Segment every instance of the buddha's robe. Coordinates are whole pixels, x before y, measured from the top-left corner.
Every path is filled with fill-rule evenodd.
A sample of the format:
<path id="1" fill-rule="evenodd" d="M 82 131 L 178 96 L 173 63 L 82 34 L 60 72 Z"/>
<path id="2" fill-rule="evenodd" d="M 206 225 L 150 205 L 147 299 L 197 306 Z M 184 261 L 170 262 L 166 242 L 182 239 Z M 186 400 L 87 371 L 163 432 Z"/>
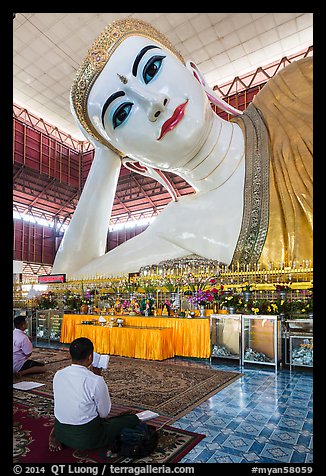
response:
<path id="1" fill-rule="evenodd" d="M 243 115 L 234 119 L 242 128 L 246 138 L 246 172 L 244 196 L 244 214 L 239 238 L 232 262 L 259 263 L 266 266 L 269 262 L 284 263 L 313 259 L 313 87 L 313 62 L 311 56 L 301 60 L 293 62 L 270 79 L 254 99 Z"/>

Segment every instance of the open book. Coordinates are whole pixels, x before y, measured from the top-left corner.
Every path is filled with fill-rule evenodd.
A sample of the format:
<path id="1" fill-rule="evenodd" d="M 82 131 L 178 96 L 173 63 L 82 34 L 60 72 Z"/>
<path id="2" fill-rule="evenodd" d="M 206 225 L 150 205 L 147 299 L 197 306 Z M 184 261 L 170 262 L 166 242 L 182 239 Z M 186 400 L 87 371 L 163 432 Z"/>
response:
<path id="1" fill-rule="evenodd" d="M 110 357 L 108 354 L 100 354 L 96 352 L 93 352 L 93 360 L 92 365 L 93 367 L 107 369 Z"/>
<path id="2" fill-rule="evenodd" d="M 13 384 L 13 388 L 20 390 L 30 390 L 44 385 L 46 384 L 42 383 L 31 381 L 23 381 Z"/>

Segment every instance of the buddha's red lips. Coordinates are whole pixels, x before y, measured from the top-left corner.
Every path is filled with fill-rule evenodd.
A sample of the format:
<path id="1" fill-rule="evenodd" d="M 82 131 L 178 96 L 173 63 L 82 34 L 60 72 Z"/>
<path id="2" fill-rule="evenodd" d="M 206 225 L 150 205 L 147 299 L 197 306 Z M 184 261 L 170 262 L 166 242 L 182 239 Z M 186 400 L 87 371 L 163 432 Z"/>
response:
<path id="1" fill-rule="evenodd" d="M 182 118 L 183 118 L 185 109 L 188 102 L 188 98 L 185 103 L 181 104 L 174 110 L 173 114 L 162 126 L 161 130 L 160 135 L 157 140 L 159 140 L 168 132 L 175 128 Z"/>

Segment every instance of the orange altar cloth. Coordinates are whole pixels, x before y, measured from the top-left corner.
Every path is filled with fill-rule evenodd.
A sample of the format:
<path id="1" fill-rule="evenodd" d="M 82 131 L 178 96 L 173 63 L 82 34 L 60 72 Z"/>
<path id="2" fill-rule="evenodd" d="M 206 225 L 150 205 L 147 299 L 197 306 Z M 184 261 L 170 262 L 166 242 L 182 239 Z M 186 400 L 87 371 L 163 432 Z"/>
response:
<path id="1" fill-rule="evenodd" d="M 100 316 L 90 315 L 67 315 L 63 317 L 60 342 L 69 343 L 76 338 L 82 336 L 78 334 L 84 328 L 89 328 L 90 334 L 84 337 L 89 337 L 94 343 L 95 351 L 101 353 L 99 349 L 106 347 L 105 341 L 110 342 L 111 336 L 115 338 L 115 352 L 101 352 L 120 355 L 124 355 L 120 351 L 132 353 L 137 351 L 132 350 L 135 342 L 138 338 L 143 343 L 138 346 L 137 354 L 142 354 L 139 358 L 149 359 L 154 357 L 147 357 L 147 355 L 156 355 L 160 356 L 169 354 L 172 349 L 173 355 L 202 358 L 209 358 L 210 354 L 210 322 L 209 318 L 194 318 L 190 319 L 184 318 L 160 317 L 128 316 L 123 315 L 113 317 L 121 317 L 124 321 L 122 328 L 111 328 L 99 326 L 85 325 L 79 325 L 82 321 L 94 319 L 98 319 Z M 166 348 L 164 351 L 157 350 L 160 346 L 156 340 L 158 336 Z M 172 331 L 168 336 L 162 332 L 166 327 Z M 124 334 L 118 332 L 122 330 L 127 330 Z M 104 332 L 114 330 L 109 334 Z M 120 347 L 118 344 L 119 338 L 121 342 Z M 162 359 L 155 357 L 156 361 Z M 153 328 L 165 328 L 163 329 L 151 329 Z M 130 346 L 128 351 L 126 345 Z M 108 320 L 111 316 L 106 317 Z M 143 351 L 139 351 L 142 347 Z"/>
<path id="2" fill-rule="evenodd" d="M 172 329 L 166 328 L 114 327 L 111 328 L 98 325 L 87 325 L 77 324 L 75 331 L 75 338 L 82 337 L 87 337 L 93 342 L 95 351 L 101 354 L 106 354 L 154 360 L 162 360 L 175 356 L 172 343 Z"/>

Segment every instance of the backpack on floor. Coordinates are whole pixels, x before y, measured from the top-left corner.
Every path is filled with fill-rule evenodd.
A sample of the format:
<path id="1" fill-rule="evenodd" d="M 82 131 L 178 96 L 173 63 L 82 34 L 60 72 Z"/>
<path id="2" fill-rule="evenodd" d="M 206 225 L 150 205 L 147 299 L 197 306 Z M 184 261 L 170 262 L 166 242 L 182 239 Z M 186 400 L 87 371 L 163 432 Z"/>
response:
<path id="1" fill-rule="evenodd" d="M 112 452 L 116 453 L 121 456 L 132 458 L 146 457 L 154 451 L 158 443 L 159 437 L 159 433 L 154 426 L 145 423 L 141 423 L 133 428 L 123 428 L 118 436 L 115 440 L 112 446 Z"/>

